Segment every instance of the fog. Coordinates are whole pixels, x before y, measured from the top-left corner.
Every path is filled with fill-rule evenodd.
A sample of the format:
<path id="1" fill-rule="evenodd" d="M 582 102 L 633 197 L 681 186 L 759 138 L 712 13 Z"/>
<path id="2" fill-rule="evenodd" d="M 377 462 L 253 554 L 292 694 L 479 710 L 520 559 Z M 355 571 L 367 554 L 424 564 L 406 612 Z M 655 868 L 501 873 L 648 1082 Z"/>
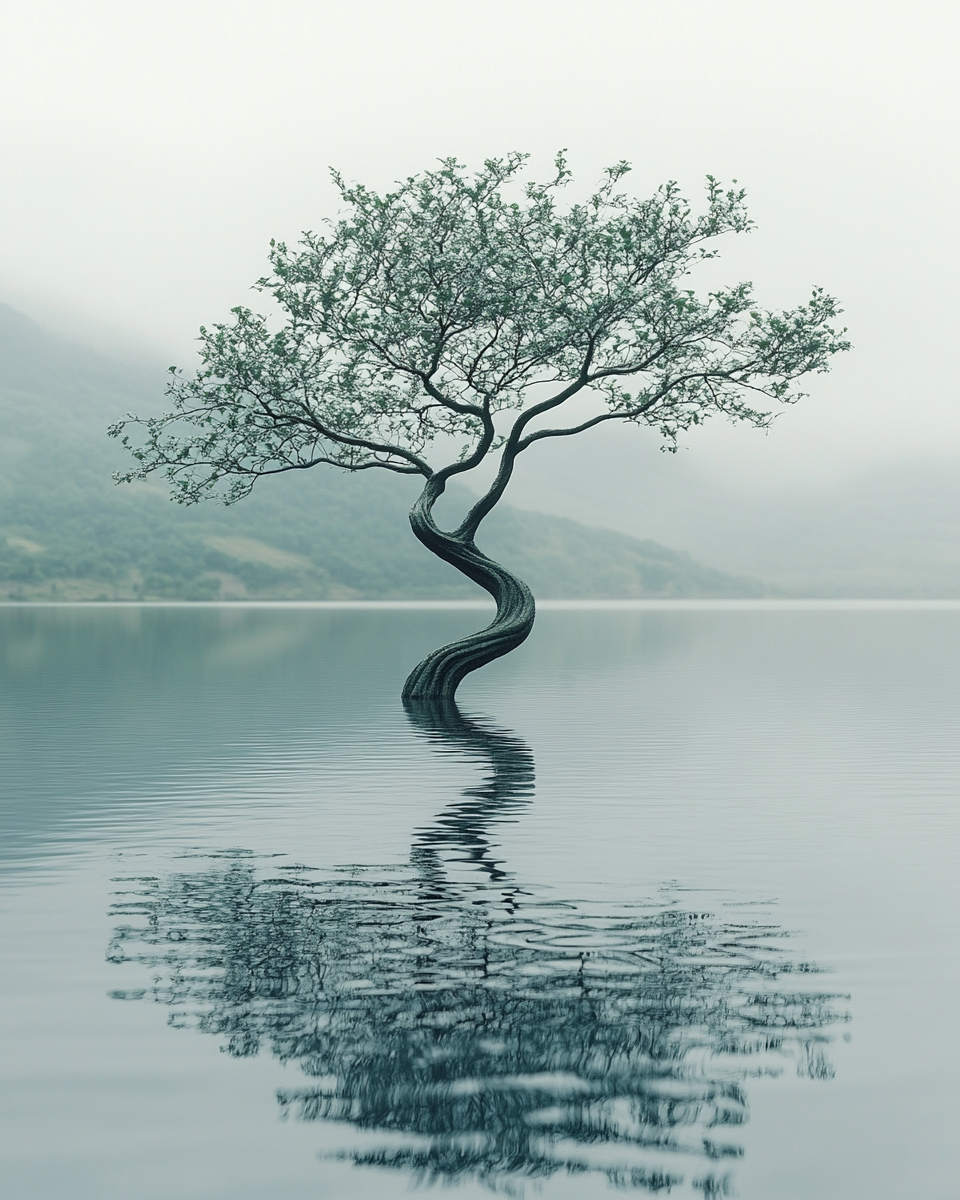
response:
<path id="1" fill-rule="evenodd" d="M 960 408 L 954 363 L 958 310 L 957 5 L 950 3 L 806 2 L 600 0 L 596 3 L 407 0 L 405 4 L 172 0 L 14 3 L 6 0 L 0 54 L 1 160 L 0 297 L 57 331 L 115 354 L 189 364 L 198 325 L 222 319 L 233 304 L 256 302 L 249 285 L 264 271 L 269 238 L 293 239 L 337 211 L 327 167 L 380 188 L 451 153 L 469 163 L 514 149 L 528 150 L 543 175 L 561 146 L 584 186 L 607 164 L 625 157 L 635 165 L 627 186 L 642 195 L 672 177 L 695 199 L 707 172 L 746 185 L 758 230 L 723 247 L 723 279 L 752 278 L 763 303 L 792 306 L 819 284 L 841 299 L 855 350 L 809 384 L 810 397 L 785 412 L 769 434 L 716 424 L 688 437 L 678 457 L 657 456 L 655 434 L 593 437 L 523 462 L 511 500 L 667 540 L 721 565 L 785 578 L 796 567 L 775 565 L 817 531 L 798 532 L 797 515 L 821 511 L 823 532 L 873 485 L 879 500 L 847 542 L 880 546 L 891 507 L 908 522 L 896 537 L 909 544 L 924 513 L 945 511 L 926 486 L 931 474 L 948 481 L 960 456 Z M 937 534 L 939 562 L 959 548 L 946 527 Z"/>

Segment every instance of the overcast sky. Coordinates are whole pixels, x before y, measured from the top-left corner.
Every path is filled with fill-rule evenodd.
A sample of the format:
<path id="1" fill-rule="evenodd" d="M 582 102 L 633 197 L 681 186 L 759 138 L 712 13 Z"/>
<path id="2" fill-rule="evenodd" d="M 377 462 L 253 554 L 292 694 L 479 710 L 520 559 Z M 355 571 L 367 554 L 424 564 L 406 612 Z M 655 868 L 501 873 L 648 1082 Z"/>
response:
<path id="1" fill-rule="evenodd" d="M 628 185 L 644 195 L 669 177 L 697 196 L 706 172 L 746 185 L 759 231 L 728 245 L 726 279 L 750 278 L 768 304 L 794 304 L 819 283 L 842 300 L 855 349 L 830 375 L 812 380 L 812 397 L 788 413 L 771 436 L 719 428 L 701 435 L 692 452 L 740 479 L 831 478 L 863 463 L 899 457 L 960 455 L 958 184 L 959 6 L 951 1 L 675 0 L 511 1 L 341 0 L 0 0 L 0 298 L 58 330 L 103 347 L 140 346 L 170 361 L 188 362 L 197 326 L 223 318 L 230 305 L 255 302 L 248 285 L 263 271 L 269 238 L 292 239 L 336 210 L 327 167 L 380 188 L 451 153 L 469 163 L 514 149 L 529 150 L 544 175 L 557 148 L 566 147 L 576 175 L 590 181 L 602 166 L 625 157 L 635 165 Z"/>

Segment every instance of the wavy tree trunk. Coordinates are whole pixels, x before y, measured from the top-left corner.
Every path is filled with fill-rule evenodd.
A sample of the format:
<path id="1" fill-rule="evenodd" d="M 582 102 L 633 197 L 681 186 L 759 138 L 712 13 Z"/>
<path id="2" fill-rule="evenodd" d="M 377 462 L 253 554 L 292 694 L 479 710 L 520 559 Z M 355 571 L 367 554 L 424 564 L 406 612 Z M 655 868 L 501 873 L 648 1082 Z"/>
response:
<path id="1" fill-rule="evenodd" d="M 410 512 L 410 521 L 415 535 L 428 549 L 455 567 L 491 594 L 497 605 L 497 613 L 490 626 L 431 652 L 411 673 L 405 683 L 402 695 L 405 702 L 426 700 L 443 705 L 452 703 L 457 688 L 467 674 L 512 651 L 528 637 L 535 619 L 535 601 L 532 593 L 523 581 L 481 552 L 475 545 L 472 532 L 465 532 L 463 527 L 452 534 L 439 530 L 432 517 L 432 508 L 441 491 L 428 484 Z"/>

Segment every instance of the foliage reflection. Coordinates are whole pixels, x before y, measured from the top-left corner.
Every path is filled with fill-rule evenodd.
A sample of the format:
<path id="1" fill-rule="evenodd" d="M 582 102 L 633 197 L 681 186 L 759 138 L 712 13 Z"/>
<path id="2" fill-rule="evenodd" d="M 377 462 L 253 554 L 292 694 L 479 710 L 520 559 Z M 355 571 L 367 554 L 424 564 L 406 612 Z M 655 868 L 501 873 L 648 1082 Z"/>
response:
<path id="1" fill-rule="evenodd" d="M 135 881 L 134 891 L 116 909 L 142 919 L 117 929 L 110 955 L 117 961 L 139 961 L 154 970 L 153 998 L 174 1008 L 170 1022 L 221 1036 L 230 1055 L 249 1056 L 264 1050 L 299 1067 L 311 1083 L 277 1094 L 282 1110 L 301 1119 L 342 1122 L 353 1129 L 352 1144 L 337 1155 L 360 1164 L 402 1168 L 424 1181 L 476 1180 L 509 1188 L 562 1171 L 603 1173 L 614 1185 L 656 1192 L 685 1183 L 710 1195 L 728 1192 L 730 1161 L 742 1153 L 732 1133 L 748 1116 L 744 1079 L 794 1063 L 801 1074 L 829 1078 L 827 1027 L 841 1019 L 836 996 L 813 988 L 813 966 L 789 960 L 782 930 L 730 909 L 725 917 L 685 908 L 679 891 L 643 905 L 609 905 L 560 899 L 522 889 L 496 858 L 491 830 L 531 801 L 534 776 L 532 753 L 519 738 L 448 709 L 411 709 L 412 723 L 439 748 L 482 762 L 486 776 L 416 836 L 408 867 L 352 868 L 324 875 L 298 866 L 268 878 L 244 851 L 227 852 L 205 869 Z"/>

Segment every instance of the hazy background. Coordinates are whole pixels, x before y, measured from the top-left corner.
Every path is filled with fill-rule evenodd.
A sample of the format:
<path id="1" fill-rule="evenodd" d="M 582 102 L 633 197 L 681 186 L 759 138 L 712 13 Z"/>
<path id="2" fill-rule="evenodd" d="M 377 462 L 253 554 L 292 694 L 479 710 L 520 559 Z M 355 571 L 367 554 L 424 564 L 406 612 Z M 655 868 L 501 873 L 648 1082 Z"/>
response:
<path id="1" fill-rule="evenodd" d="M 529 150 L 543 174 L 560 146 L 585 185 L 605 165 L 624 157 L 635 164 L 628 184 L 641 195 L 671 177 L 696 197 L 706 172 L 745 184 L 759 230 L 726 246 L 724 276 L 753 279 L 765 304 L 793 305 L 818 283 L 842 299 L 855 349 L 766 435 L 716 424 L 690 437 L 678 457 L 659 455 L 654 434 L 607 431 L 527 457 L 510 497 L 513 502 L 660 540 L 718 567 L 812 594 L 960 594 L 960 408 L 954 363 L 960 314 L 958 284 L 958 6 L 950 3 L 599 0 L 595 3 L 323 2 L 5 1 L 0 40 L 0 298 L 60 334 L 144 364 L 189 363 L 196 328 L 253 299 L 248 286 L 263 270 L 270 237 L 292 239 L 336 211 L 327 166 L 381 188 L 449 153 L 469 162 L 515 149 Z"/>

